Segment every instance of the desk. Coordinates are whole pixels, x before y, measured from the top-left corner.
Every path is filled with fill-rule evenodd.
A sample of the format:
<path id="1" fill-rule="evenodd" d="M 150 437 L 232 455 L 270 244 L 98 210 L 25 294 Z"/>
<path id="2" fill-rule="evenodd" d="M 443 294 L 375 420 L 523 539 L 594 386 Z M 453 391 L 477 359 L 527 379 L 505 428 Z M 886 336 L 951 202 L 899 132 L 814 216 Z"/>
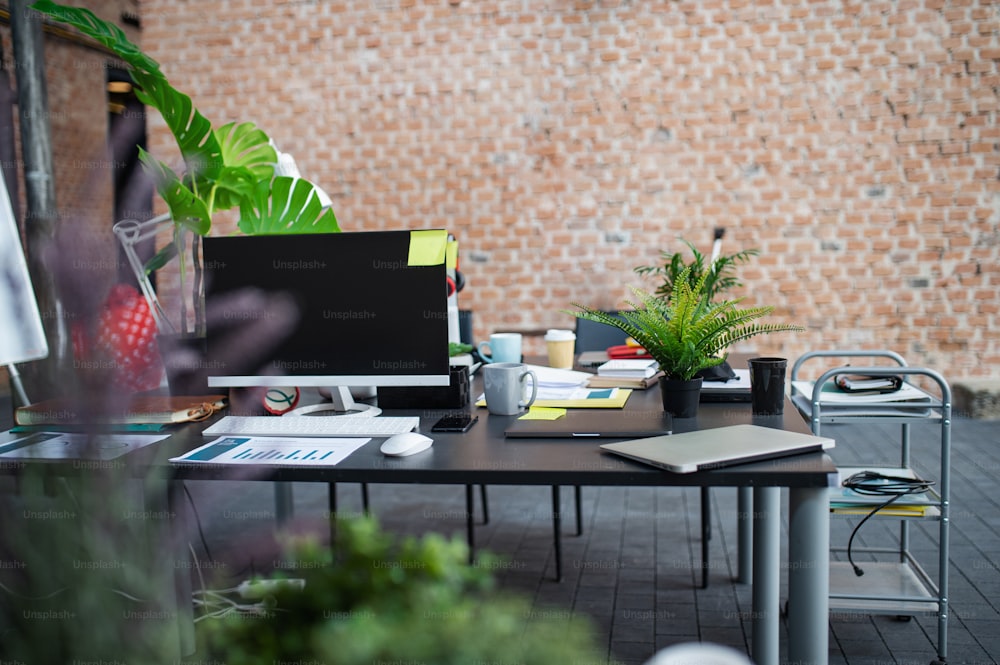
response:
<path id="1" fill-rule="evenodd" d="M 480 422 L 465 434 L 435 433 L 431 452 L 404 458 L 388 458 L 379 453 L 377 441 L 367 445 L 333 468 L 302 467 L 262 468 L 253 478 L 264 481 L 471 484 L 621 486 L 753 487 L 753 658 L 758 665 L 778 662 L 780 555 L 780 488 L 789 487 L 789 553 L 786 565 L 789 575 L 789 661 L 797 663 L 823 663 L 827 662 L 829 529 L 827 488 L 837 483 L 837 470 L 825 454 L 810 454 L 690 474 L 675 474 L 606 454 L 593 441 L 567 440 L 506 440 L 502 433 L 515 416 L 495 416 L 479 408 Z M 247 467 L 200 465 L 168 466 L 164 460 L 203 444 L 199 426 L 189 426 L 153 450 L 137 452 L 145 464 L 164 468 L 174 480 L 230 479 L 237 475 L 246 480 Z M 790 405 L 783 416 L 753 417 L 748 404 L 702 404 L 697 418 L 674 420 L 674 433 L 746 423 L 806 433 L 810 429 Z M 662 410 L 657 389 L 633 392 L 626 410 Z M 399 411 L 392 414 L 421 415 L 421 429 L 427 432 L 441 411 Z"/>
<path id="2" fill-rule="evenodd" d="M 334 467 L 260 467 L 251 474 L 248 468 L 218 465 L 171 465 L 167 460 L 203 444 L 202 424 L 186 425 L 164 442 L 129 454 L 129 467 L 169 480 L 175 497 L 184 480 L 220 480 L 233 479 L 270 481 L 399 483 L 539 485 L 753 487 L 753 534 L 752 657 L 758 665 L 778 663 L 780 555 L 780 489 L 789 488 L 789 540 L 787 568 L 789 572 L 789 662 L 821 664 L 827 662 L 829 531 L 827 489 L 837 481 L 837 469 L 826 454 L 817 453 L 690 474 L 675 474 L 601 452 L 595 441 L 565 440 L 506 440 L 502 433 L 514 417 L 493 416 L 479 408 L 480 422 L 465 434 L 436 433 L 431 451 L 406 458 L 387 458 L 379 452 L 377 439 Z M 674 433 L 746 423 L 806 433 L 809 428 L 790 406 L 784 416 L 752 417 L 748 404 L 702 404 L 697 418 L 674 420 Z M 662 410 L 658 388 L 633 392 L 626 410 Z M 397 411 L 401 415 L 421 415 L 421 430 L 428 431 L 441 411 Z M 178 593 L 178 611 L 184 610 L 184 593 Z"/>

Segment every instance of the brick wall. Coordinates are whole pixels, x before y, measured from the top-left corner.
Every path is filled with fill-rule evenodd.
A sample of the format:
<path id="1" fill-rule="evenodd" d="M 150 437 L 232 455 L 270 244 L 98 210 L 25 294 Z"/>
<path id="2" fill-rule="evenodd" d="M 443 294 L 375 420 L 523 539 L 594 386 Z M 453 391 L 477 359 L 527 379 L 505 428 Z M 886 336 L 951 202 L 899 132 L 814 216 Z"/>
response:
<path id="1" fill-rule="evenodd" d="M 983 0 L 765 3 L 713 0 L 683 2 L 402 0 L 283 2 L 145 0 L 142 5 L 143 46 L 212 121 L 255 120 L 298 160 L 302 172 L 328 190 L 344 230 L 446 227 L 459 237 L 468 284 L 460 305 L 474 310 L 477 338 L 498 330 L 533 331 L 574 325 L 560 310 L 577 301 L 605 308 L 620 305 L 629 284 L 642 284 L 631 271 L 681 247 L 676 238 L 688 238 L 708 252 L 714 227 L 726 227 L 725 250 L 759 248 L 762 255 L 741 271 L 748 303 L 776 305 L 776 320 L 804 323 L 809 331 L 756 339 L 753 348 L 794 358 L 806 350 L 831 347 L 890 347 L 953 378 L 1000 374 L 998 327 L 1000 272 L 1000 131 L 997 127 L 1000 50 L 1000 5 Z M 171 140 L 154 120 L 153 152 L 169 155 Z"/>

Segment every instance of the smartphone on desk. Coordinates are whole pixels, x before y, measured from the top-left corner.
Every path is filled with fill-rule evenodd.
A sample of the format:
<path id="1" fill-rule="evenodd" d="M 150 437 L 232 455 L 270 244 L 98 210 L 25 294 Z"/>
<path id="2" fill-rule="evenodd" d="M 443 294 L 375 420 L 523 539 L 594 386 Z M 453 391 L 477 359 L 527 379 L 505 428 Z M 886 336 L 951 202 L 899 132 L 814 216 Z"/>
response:
<path id="1" fill-rule="evenodd" d="M 467 432 L 478 420 L 478 416 L 470 414 L 450 414 L 439 419 L 431 428 L 431 432 Z"/>

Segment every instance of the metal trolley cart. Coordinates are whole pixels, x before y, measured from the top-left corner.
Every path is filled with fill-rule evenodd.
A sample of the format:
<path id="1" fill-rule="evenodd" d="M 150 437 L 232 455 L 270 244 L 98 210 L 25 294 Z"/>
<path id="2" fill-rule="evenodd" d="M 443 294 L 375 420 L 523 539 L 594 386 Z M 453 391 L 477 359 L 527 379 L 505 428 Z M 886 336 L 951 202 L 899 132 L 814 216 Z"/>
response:
<path id="1" fill-rule="evenodd" d="M 847 554 L 848 561 L 832 561 L 830 575 L 830 610 L 909 617 L 927 613 L 937 616 L 937 658 L 932 665 L 947 661 L 949 532 L 950 434 L 952 415 L 952 397 L 948 382 L 934 370 L 908 366 L 899 353 L 883 350 L 827 350 L 806 353 L 795 362 L 790 372 L 791 400 L 799 412 L 809 419 L 813 433 L 819 436 L 823 423 L 864 422 L 899 423 L 899 466 L 851 466 L 838 460 L 842 482 L 857 473 L 853 484 L 861 493 L 837 489 L 831 496 L 831 514 L 867 519 L 868 512 L 889 502 L 871 516 L 873 520 L 897 519 L 899 526 L 898 547 L 853 548 L 874 560 L 864 562 L 863 578 L 851 558 L 851 542 L 832 551 Z M 940 427 L 940 459 L 936 476 L 922 483 L 910 466 L 910 426 L 916 424 L 932 424 Z M 910 528 L 912 520 L 937 520 L 937 576 L 928 573 L 911 552 Z M 834 386 L 835 377 L 848 374 L 873 378 L 901 377 L 904 393 L 866 394 L 851 397 Z M 813 359 L 833 359 L 838 364 L 810 382 L 799 379 L 804 364 Z M 866 366 L 846 364 L 846 360 L 864 359 Z M 853 506 L 838 500 L 849 496 L 858 502 Z M 891 501 L 894 492 L 902 495 Z M 868 495 L 868 487 L 877 490 Z"/>

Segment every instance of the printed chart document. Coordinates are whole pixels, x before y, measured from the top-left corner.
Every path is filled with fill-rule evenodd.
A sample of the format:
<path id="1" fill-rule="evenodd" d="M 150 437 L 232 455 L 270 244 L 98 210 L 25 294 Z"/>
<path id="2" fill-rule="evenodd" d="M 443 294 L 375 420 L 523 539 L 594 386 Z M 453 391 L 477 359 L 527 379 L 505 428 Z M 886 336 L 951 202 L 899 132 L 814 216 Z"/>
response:
<path id="1" fill-rule="evenodd" d="M 18 433 L 8 432 L 0 435 L 0 457 L 7 458 L 61 460 L 111 460 L 151 444 L 169 438 L 167 434 L 82 433 L 56 432 L 40 432 Z"/>
<path id="2" fill-rule="evenodd" d="M 237 465 L 312 466 L 334 466 L 371 440 L 370 438 L 340 438 L 222 437 L 169 461 L 177 463 L 203 463 Z"/>

